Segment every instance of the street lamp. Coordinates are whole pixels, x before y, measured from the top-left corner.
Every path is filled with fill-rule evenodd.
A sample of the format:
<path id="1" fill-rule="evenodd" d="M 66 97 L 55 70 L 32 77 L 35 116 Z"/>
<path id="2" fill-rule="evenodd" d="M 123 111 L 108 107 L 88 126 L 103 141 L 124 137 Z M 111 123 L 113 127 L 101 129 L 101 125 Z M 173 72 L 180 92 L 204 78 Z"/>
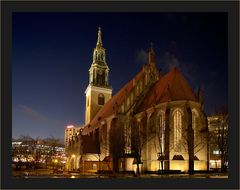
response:
<path id="1" fill-rule="evenodd" d="M 71 166 L 71 170 L 72 168 L 74 171 L 75 167 L 75 159 L 76 155 L 74 154 L 72 154 L 71 156 L 72 160 L 71 158 L 71 164 L 70 162 Z M 73 162 L 72 163 L 72 161 L 73 161 Z"/>
<path id="2" fill-rule="evenodd" d="M 160 169 L 160 162 L 162 166 L 162 172 L 163 170 L 163 161 L 165 160 L 165 156 L 163 152 L 159 152 L 158 154 L 159 166 L 159 171 Z"/>
<path id="3" fill-rule="evenodd" d="M 58 165 L 58 160 L 56 159 L 53 160 L 55 166 L 55 170 L 56 170 L 58 166 L 57 163 Z"/>

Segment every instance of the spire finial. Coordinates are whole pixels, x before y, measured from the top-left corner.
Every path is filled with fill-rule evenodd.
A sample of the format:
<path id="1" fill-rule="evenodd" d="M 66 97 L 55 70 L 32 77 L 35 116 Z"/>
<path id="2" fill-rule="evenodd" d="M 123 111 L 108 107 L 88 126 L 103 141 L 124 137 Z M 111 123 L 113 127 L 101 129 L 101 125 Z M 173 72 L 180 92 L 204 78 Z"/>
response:
<path id="1" fill-rule="evenodd" d="M 98 33 L 97 46 L 100 46 L 98 45 L 102 46 L 102 42 L 101 33 L 101 27 L 99 25 L 98 29 Z"/>
<path id="2" fill-rule="evenodd" d="M 152 52 L 154 52 L 153 46 L 154 46 L 153 42 L 150 42 L 150 47 L 149 51 Z"/>
<path id="3" fill-rule="evenodd" d="M 148 63 L 154 63 L 155 61 L 155 53 L 153 49 L 153 42 L 150 42 L 150 47 L 148 51 Z"/>
<path id="4" fill-rule="evenodd" d="M 150 49 L 153 50 L 153 42 L 150 42 Z"/>

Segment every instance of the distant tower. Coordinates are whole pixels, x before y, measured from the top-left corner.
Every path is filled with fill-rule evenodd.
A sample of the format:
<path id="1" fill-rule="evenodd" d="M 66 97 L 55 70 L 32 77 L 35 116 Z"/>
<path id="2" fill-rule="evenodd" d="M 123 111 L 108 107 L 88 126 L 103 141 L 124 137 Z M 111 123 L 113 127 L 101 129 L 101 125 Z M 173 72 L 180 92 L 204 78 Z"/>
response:
<path id="1" fill-rule="evenodd" d="M 148 78 L 152 81 L 150 82 L 154 82 L 158 80 L 159 78 L 159 74 L 160 74 L 156 66 L 155 51 L 154 53 L 153 44 L 152 42 L 151 45 L 147 53 L 147 62 L 149 66 L 149 74 L 148 74 L 150 78 Z"/>
<path id="2" fill-rule="evenodd" d="M 85 92 L 86 96 L 86 107 L 85 120 L 85 124 L 89 123 L 100 109 L 112 96 L 112 89 L 109 84 L 108 80 L 109 70 L 106 60 L 105 48 L 104 47 L 103 49 L 101 28 L 99 26 L 98 31 L 98 35 L 96 47 L 94 48 L 93 55 L 93 61 L 91 67 L 89 71 L 89 84 Z"/>

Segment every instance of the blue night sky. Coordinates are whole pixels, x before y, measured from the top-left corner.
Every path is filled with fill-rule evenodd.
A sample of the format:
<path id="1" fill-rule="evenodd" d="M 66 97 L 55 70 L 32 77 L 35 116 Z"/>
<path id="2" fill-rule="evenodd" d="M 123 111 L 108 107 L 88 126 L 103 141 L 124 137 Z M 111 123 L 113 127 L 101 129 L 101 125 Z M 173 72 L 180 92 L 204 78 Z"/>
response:
<path id="1" fill-rule="evenodd" d="M 149 47 L 150 42 L 153 42 L 157 61 L 157 67 L 162 69 L 163 73 L 168 72 L 171 67 L 176 66 L 180 69 L 195 91 L 198 86 L 202 86 L 205 92 L 205 112 L 209 115 L 214 111 L 215 107 L 227 105 L 227 43 L 227 14 L 222 13 L 106 13 L 13 13 L 13 50 L 12 69 L 13 75 L 12 88 L 13 117 L 12 130 L 14 138 L 24 135 L 47 137 L 51 136 L 63 138 L 66 125 L 72 124 L 76 125 L 83 124 L 85 119 L 85 90 L 88 84 L 88 71 L 92 62 L 93 49 L 96 45 L 98 25 L 102 28 L 103 45 L 106 49 L 107 63 L 110 69 L 109 81 L 113 88 L 113 95 L 140 70 L 146 59 L 146 51 Z"/>

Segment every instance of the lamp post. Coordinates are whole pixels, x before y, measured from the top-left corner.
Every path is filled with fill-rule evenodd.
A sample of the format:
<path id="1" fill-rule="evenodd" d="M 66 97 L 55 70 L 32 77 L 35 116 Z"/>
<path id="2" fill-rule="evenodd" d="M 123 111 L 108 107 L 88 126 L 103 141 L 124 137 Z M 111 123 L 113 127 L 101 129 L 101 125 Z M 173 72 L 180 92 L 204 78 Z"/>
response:
<path id="1" fill-rule="evenodd" d="M 160 170 L 160 162 L 162 167 L 162 173 L 163 171 L 163 161 L 165 160 L 165 156 L 163 152 L 159 152 L 158 154 L 159 166 L 159 172 Z"/>
<path id="2" fill-rule="evenodd" d="M 59 168 L 58 167 L 58 160 L 56 158 L 54 161 L 55 165 L 55 169 Z"/>

